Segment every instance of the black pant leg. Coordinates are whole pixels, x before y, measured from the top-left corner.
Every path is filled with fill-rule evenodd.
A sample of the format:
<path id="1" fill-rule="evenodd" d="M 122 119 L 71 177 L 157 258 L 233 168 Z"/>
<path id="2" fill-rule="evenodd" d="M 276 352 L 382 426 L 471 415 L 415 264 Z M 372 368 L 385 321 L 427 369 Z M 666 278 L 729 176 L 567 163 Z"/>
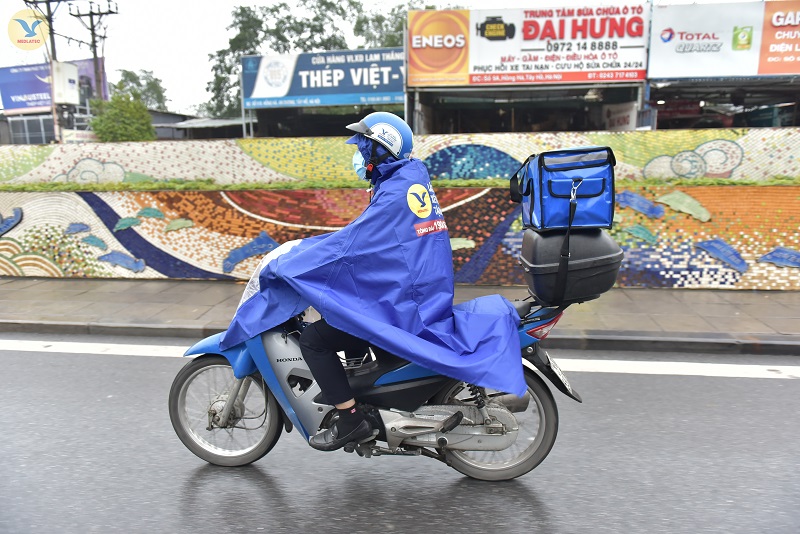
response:
<path id="1" fill-rule="evenodd" d="M 365 353 L 368 345 L 365 341 L 335 328 L 322 319 L 306 327 L 300 337 L 300 344 L 301 352 L 315 379 L 318 383 L 328 403 L 333 404 L 340 404 L 352 398 L 353 394 L 343 367 L 337 353 L 339 351 L 361 351 Z"/>

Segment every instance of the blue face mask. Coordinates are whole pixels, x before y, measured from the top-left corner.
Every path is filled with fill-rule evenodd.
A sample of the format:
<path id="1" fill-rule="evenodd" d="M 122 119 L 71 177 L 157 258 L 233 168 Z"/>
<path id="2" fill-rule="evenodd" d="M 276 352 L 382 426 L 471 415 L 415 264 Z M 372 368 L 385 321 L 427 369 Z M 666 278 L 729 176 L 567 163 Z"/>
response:
<path id="1" fill-rule="evenodd" d="M 365 166 L 365 161 L 362 155 L 358 149 L 353 156 L 352 161 L 353 166 L 354 170 L 358 176 L 362 180 L 366 180 L 366 174 L 367 170 Z"/>

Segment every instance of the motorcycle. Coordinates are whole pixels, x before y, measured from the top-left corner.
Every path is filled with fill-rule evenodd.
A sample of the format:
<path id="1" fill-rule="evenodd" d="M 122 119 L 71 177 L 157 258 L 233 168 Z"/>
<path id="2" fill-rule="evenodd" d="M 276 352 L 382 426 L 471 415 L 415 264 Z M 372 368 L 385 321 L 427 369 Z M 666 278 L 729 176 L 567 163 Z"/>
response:
<path id="1" fill-rule="evenodd" d="M 528 473 L 545 459 L 555 443 L 559 423 L 557 406 L 547 382 L 572 399 L 583 402 L 556 363 L 539 344 L 558 322 L 568 305 L 549 307 L 524 300 L 513 302 L 521 319 L 518 333 L 522 349 L 521 357 L 527 390 L 523 397 L 462 382 L 439 374 L 372 346 L 361 358 L 341 358 L 355 395 L 378 435 L 364 443 L 349 443 L 343 450 L 367 458 L 387 455 L 424 456 L 444 463 L 470 478 L 493 481 L 508 480 Z M 210 336 L 188 349 L 184 356 L 196 356 L 176 375 L 169 394 L 169 413 L 173 427 L 183 444 L 202 460 L 221 466 L 242 466 L 257 461 L 270 452 L 283 432 L 297 431 L 304 440 L 335 423 L 336 409 L 324 402 L 319 387 L 300 353 L 299 336 L 306 324 L 303 314 L 229 349 L 221 351 L 219 343 L 223 333 Z"/>

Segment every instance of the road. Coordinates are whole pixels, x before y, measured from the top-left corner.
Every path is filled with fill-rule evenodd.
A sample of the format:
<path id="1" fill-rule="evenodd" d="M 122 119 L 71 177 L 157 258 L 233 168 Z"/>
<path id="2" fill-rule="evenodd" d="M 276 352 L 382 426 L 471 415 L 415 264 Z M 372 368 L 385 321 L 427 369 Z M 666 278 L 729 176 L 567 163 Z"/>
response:
<path id="1" fill-rule="evenodd" d="M 613 354 L 552 351 L 585 401 L 581 405 L 556 392 L 561 418 L 560 434 L 552 453 L 536 470 L 512 482 L 496 483 L 472 481 L 432 459 L 392 457 L 366 459 L 340 452 L 322 453 L 310 449 L 295 432 L 284 436 L 268 456 L 249 467 L 224 469 L 205 464 L 183 447 L 172 430 L 167 413 L 167 393 L 173 377 L 185 361 L 173 356 L 186 348 L 186 340 L 170 339 L 43 337 L 2 334 L 0 345 L 0 533 L 154 532 L 158 533 L 293 532 L 594 533 L 800 533 L 800 378 L 800 359 L 790 357 L 620 353 Z M 652 362 L 689 362 L 673 366 Z M 128 354 L 162 354 L 145 358 Z"/>

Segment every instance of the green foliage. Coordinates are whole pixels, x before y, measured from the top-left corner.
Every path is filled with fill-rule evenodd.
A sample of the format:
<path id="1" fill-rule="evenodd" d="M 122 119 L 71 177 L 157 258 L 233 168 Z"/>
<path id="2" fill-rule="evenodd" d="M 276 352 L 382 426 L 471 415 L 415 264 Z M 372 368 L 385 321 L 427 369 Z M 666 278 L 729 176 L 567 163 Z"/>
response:
<path id="1" fill-rule="evenodd" d="M 375 13 L 361 11 L 356 19 L 353 31 L 355 36 L 363 38 L 365 42 L 363 48 L 402 47 L 404 40 L 404 25 L 407 19 L 407 11 L 422 9 L 421 1 L 411 0 L 405 5 L 396 5 L 386 14 L 381 10 Z"/>
<path id="2" fill-rule="evenodd" d="M 232 117 L 241 115 L 241 93 L 238 75 L 241 57 L 246 55 L 281 54 L 343 50 L 350 48 L 345 37 L 347 28 L 352 27 L 355 36 L 364 39 L 366 48 L 403 46 L 403 27 L 408 9 L 419 9 L 422 3 L 417 0 L 410 0 L 406 6 L 394 6 L 387 14 L 379 3 L 373 12 L 365 12 L 360 0 L 299 0 L 292 4 L 282 2 L 270 6 L 248 7 L 237 7 L 232 13 L 232 23 L 226 28 L 237 33 L 229 40 L 228 47 L 208 56 L 212 64 L 212 81 L 207 84 L 207 90 L 211 95 L 209 102 L 199 108 L 199 113 L 213 117 Z"/>
<path id="3" fill-rule="evenodd" d="M 142 141 L 155 140 L 156 136 L 151 117 L 144 103 L 128 94 L 119 93 L 112 96 L 110 101 L 93 101 L 92 104 L 98 115 L 91 122 L 91 126 L 100 141 L 107 142 Z"/>
<path id="4" fill-rule="evenodd" d="M 238 77 L 240 58 L 246 55 L 258 55 L 265 50 L 280 54 L 348 49 L 343 29 L 344 22 L 351 13 L 359 13 L 361 7 L 357 0 L 300 0 L 293 5 L 282 2 L 271 6 L 249 7 L 238 7 L 232 12 L 233 22 L 226 28 L 237 32 L 230 40 L 228 47 L 208 56 L 212 63 L 213 80 L 207 84 L 207 91 L 213 96 L 201 111 L 213 117 L 231 117 L 241 115 L 241 92 Z M 301 16 L 297 14 L 304 13 L 308 16 Z"/>
<path id="5" fill-rule="evenodd" d="M 165 90 L 162 85 L 162 81 L 154 76 L 152 71 L 140 70 L 138 74 L 132 71 L 124 70 L 120 70 L 121 74 L 121 80 L 116 84 L 111 84 L 112 94 L 120 94 L 129 95 L 134 99 L 141 100 L 147 108 L 160 111 L 167 111 Z"/>
<path id="6" fill-rule="evenodd" d="M 31 183 L 25 184 L 0 184 L 0 192 L 24 192 L 89 191 L 93 192 L 114 191 L 147 191 L 158 190 L 183 191 L 267 190 L 338 189 L 348 189 L 365 188 L 365 183 L 355 178 L 335 179 L 300 180 L 283 182 L 257 183 L 219 184 L 212 179 L 186 180 L 173 179 L 167 180 L 145 179 L 143 174 L 138 180 L 113 183 L 102 183 L 84 184 L 65 182 Z M 618 190 L 639 186 L 679 186 L 683 187 L 700 186 L 800 186 L 800 178 L 777 177 L 766 181 L 721 179 L 695 180 L 649 180 L 645 181 L 617 180 L 615 185 Z M 452 180 L 432 180 L 432 185 L 436 188 L 484 188 L 491 187 L 508 188 L 509 181 L 504 179 L 454 179 Z"/>

